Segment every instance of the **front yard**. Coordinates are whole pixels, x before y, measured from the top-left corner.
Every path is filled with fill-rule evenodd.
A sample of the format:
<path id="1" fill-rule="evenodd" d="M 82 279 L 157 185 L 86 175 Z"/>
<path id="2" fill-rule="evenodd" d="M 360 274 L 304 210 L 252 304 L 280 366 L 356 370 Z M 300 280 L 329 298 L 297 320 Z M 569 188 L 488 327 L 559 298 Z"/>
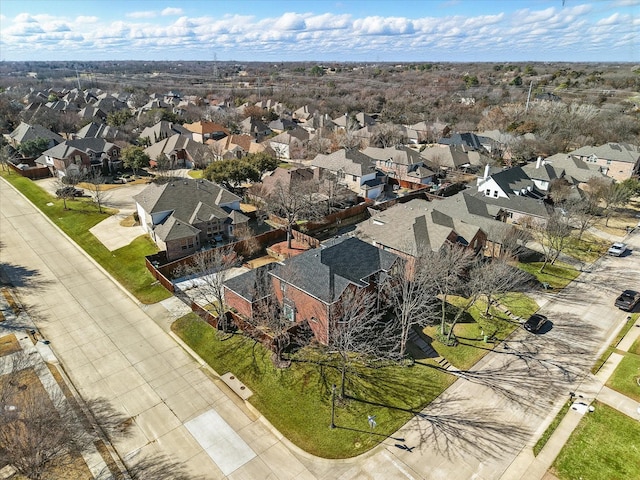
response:
<path id="1" fill-rule="evenodd" d="M 593 480 L 636 479 L 640 478 L 640 422 L 631 418 L 604 404 L 595 401 L 595 411 L 584 415 L 578 426 L 569 439 L 554 462 L 552 472 L 561 480 Z"/>
<path id="2" fill-rule="evenodd" d="M 100 213 L 94 202 L 86 198 L 67 200 L 67 210 L 64 209 L 63 200 L 53 197 L 30 180 L 16 175 L 2 172 L 2 176 L 24 195 L 54 223 L 70 237 L 130 292 L 144 303 L 155 303 L 170 296 L 169 292 L 158 284 L 146 268 L 144 256 L 157 253 L 157 246 L 146 236 L 141 236 L 127 246 L 111 252 L 88 230 L 108 217 L 111 213 Z"/>

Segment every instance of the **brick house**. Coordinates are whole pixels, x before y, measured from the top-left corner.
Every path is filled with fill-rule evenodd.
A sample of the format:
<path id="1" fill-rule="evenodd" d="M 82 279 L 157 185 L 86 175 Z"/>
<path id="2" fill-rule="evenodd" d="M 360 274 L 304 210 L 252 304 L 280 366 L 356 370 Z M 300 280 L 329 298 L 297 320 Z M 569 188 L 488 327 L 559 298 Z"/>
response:
<path id="1" fill-rule="evenodd" d="M 577 158 L 589 164 L 594 164 L 599 166 L 606 175 L 618 181 L 623 181 L 635 175 L 640 174 L 640 146 L 623 143 L 608 143 L 600 146 L 584 146 L 567 154 L 572 157 Z"/>
<path id="2" fill-rule="evenodd" d="M 290 321 L 292 327 L 305 322 L 309 325 L 317 341 L 325 345 L 328 341 L 330 329 L 335 328 L 333 317 L 347 291 L 363 289 L 376 292 L 378 285 L 378 278 L 393 269 L 401 257 L 390 252 L 379 249 L 356 238 L 338 238 L 332 243 L 318 249 L 310 250 L 274 266 L 260 267 L 265 270 L 272 287 L 271 294 L 275 296 L 285 318 Z M 260 273 L 258 268 L 225 282 L 225 303 L 243 316 L 250 318 L 255 302 L 257 301 L 255 283 Z"/>

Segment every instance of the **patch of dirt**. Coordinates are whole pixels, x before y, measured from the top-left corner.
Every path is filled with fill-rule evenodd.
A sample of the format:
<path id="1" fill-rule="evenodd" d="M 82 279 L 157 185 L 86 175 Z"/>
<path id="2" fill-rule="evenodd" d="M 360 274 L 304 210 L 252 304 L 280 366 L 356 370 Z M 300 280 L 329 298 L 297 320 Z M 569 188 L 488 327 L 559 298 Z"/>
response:
<path id="1" fill-rule="evenodd" d="M 7 288 L 3 288 L 2 293 L 5 298 L 7 302 L 14 312 L 14 313 L 19 314 L 22 310 L 20 306 L 13 297 L 9 290 Z"/>
<path id="2" fill-rule="evenodd" d="M 13 334 L 0 337 L 0 357 L 21 351 L 22 349 L 15 335 Z"/>
<path id="3" fill-rule="evenodd" d="M 125 227 L 131 227 L 140 225 L 139 221 L 137 221 L 134 214 L 132 214 L 120 221 L 120 226 Z"/>

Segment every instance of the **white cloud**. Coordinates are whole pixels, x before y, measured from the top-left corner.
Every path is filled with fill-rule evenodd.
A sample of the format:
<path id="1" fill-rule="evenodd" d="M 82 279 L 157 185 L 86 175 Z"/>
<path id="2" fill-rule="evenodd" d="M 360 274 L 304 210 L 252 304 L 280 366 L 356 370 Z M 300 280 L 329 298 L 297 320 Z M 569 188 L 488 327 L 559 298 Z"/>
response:
<path id="1" fill-rule="evenodd" d="M 79 16 L 75 18 L 75 23 L 82 24 L 94 24 L 100 22 L 99 17 L 95 16 Z"/>
<path id="2" fill-rule="evenodd" d="M 157 16 L 157 12 L 153 11 L 137 11 L 135 12 L 130 12 L 125 14 L 125 17 L 132 18 L 152 18 Z"/>
<path id="3" fill-rule="evenodd" d="M 287 31 L 304 30 L 306 27 L 306 23 L 304 17 L 301 15 L 296 13 L 288 12 L 289 13 L 284 13 L 281 17 L 277 18 L 273 24 L 273 29 L 281 31 Z"/>
<path id="4" fill-rule="evenodd" d="M 173 16 L 182 15 L 183 13 L 183 9 L 179 8 L 175 8 L 167 7 L 161 11 L 161 15 L 164 16 Z"/>

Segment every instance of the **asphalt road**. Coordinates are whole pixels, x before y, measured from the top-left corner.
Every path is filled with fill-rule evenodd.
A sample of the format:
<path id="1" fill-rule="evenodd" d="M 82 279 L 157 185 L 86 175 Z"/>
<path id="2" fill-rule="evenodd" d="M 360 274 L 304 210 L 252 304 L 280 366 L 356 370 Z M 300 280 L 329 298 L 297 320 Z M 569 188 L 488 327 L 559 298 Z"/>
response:
<path id="1" fill-rule="evenodd" d="M 627 316 L 612 306 L 617 293 L 640 279 L 640 235 L 634 233 L 629 240 L 636 252 L 622 258 L 604 258 L 559 295 L 551 298 L 541 311 L 552 321 L 550 328 L 536 336 L 522 330 L 468 372 L 458 372 L 459 380 L 431 405 L 393 436 L 405 440 L 399 443 L 387 438 L 376 450 L 358 458 L 342 461 L 327 461 L 304 454 L 274 433 L 262 419 L 248 410 L 222 385 L 211 378 L 149 317 L 167 315 L 161 305 L 142 308 L 10 186 L 0 180 L 0 260 L 16 284 L 37 325 L 45 335 L 79 391 L 86 397 L 107 397 L 114 407 L 134 418 L 133 435 L 115 441 L 116 450 L 130 463 L 163 454 L 204 478 L 256 478 L 379 479 L 400 478 L 427 479 L 488 479 L 508 478 L 508 468 L 521 452 L 535 443 L 541 430 L 570 391 L 574 391 L 603 347 Z M 232 472 L 217 463 L 195 439 L 192 428 L 194 419 L 210 417 L 216 413 L 256 454 Z"/>

